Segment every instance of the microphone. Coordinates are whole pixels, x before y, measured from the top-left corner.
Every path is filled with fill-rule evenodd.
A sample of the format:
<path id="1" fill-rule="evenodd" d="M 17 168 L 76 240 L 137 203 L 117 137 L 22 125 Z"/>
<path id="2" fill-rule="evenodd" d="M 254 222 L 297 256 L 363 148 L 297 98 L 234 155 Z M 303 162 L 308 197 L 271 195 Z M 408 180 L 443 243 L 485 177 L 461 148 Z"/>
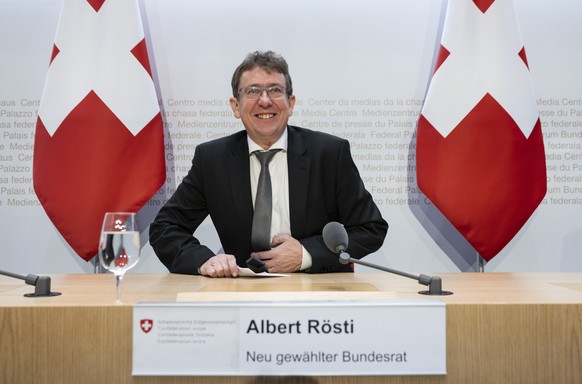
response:
<path id="1" fill-rule="evenodd" d="M 374 264 L 364 261 L 352 258 L 346 251 L 349 240 L 347 233 L 343 225 L 337 222 L 329 222 L 323 229 L 322 235 L 325 245 L 334 253 L 339 254 L 339 260 L 341 264 L 345 264 L 354 263 L 405 277 L 416 280 L 422 285 L 429 286 L 428 290 L 419 291 L 418 294 L 429 295 L 453 295 L 452 291 L 442 291 L 442 279 L 437 276 L 430 276 L 422 274 L 415 275 L 385 267 Z"/>
<path id="2" fill-rule="evenodd" d="M 26 275 L 26 276 L 0 270 L 0 274 L 3 275 L 19 279 L 24 280 L 27 285 L 31 285 L 35 287 L 35 293 L 24 294 L 25 297 L 48 297 L 61 295 L 61 292 L 51 292 L 50 285 L 51 285 L 51 281 L 50 277 L 46 276 L 38 276 L 31 274 Z"/>
<path id="3" fill-rule="evenodd" d="M 322 233 L 323 239 L 327 247 L 334 253 L 339 254 L 346 251 L 348 245 L 349 239 L 346 231 L 342 224 L 335 222 L 330 222 L 324 226 Z"/>

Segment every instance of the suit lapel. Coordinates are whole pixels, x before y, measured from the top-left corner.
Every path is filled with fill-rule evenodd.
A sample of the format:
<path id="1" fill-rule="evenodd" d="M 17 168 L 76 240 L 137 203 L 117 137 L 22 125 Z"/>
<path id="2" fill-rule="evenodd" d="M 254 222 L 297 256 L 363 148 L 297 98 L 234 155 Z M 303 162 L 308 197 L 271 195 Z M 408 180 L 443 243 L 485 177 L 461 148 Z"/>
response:
<path id="1" fill-rule="evenodd" d="M 243 228 L 250 228 L 252 225 L 252 218 L 253 214 L 252 199 L 250 183 L 249 156 L 246 134 L 239 136 L 239 140 L 235 141 L 230 148 L 226 159 L 227 175 L 229 181 L 230 191 L 236 212 L 232 212 L 237 215 Z"/>
<path id="2" fill-rule="evenodd" d="M 292 235 L 296 238 L 301 238 L 304 234 L 307 218 L 305 214 L 307 201 L 307 196 L 309 185 L 309 167 L 310 159 L 306 154 L 307 144 L 303 139 L 302 134 L 292 127 L 288 125 L 288 151 L 287 156 L 289 179 L 289 184 L 290 224 Z"/>

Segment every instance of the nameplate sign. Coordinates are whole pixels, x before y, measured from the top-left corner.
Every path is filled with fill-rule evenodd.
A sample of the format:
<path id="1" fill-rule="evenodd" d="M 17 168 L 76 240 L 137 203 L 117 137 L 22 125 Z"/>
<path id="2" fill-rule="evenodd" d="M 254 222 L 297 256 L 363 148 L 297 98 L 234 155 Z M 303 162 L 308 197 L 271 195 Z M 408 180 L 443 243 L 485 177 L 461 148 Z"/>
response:
<path id="1" fill-rule="evenodd" d="M 359 301 L 266 302 L 139 303 L 133 307 L 133 375 L 211 376 L 280 375 L 305 376 L 326 375 L 446 375 L 446 308 L 444 303 L 437 301 Z"/>

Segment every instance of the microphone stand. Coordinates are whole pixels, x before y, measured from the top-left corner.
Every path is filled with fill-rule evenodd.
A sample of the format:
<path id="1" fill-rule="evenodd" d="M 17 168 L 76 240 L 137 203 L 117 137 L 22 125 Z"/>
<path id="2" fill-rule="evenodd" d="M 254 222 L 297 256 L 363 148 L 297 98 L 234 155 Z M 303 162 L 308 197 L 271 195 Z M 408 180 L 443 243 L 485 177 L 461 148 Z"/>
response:
<path id="1" fill-rule="evenodd" d="M 26 276 L 0 270 L 0 274 L 6 276 L 24 280 L 27 285 L 31 285 L 35 287 L 35 293 L 24 294 L 25 297 L 48 297 L 61 295 L 61 292 L 51 292 L 50 285 L 51 287 L 51 281 L 50 277 L 46 276 L 38 276 L 31 274 L 26 275 Z"/>
<path id="2" fill-rule="evenodd" d="M 375 269 L 395 274 L 412 279 L 417 280 L 422 285 L 429 286 L 428 290 L 419 291 L 418 294 L 429 295 L 451 295 L 454 293 L 450 291 L 442 291 L 442 279 L 438 276 L 430 276 L 422 274 L 418 275 L 418 276 L 404 272 L 381 266 L 357 259 L 351 258 L 349 254 L 343 251 L 340 251 L 339 256 L 339 260 L 341 264 L 346 264 L 353 263 L 369 267 Z"/>

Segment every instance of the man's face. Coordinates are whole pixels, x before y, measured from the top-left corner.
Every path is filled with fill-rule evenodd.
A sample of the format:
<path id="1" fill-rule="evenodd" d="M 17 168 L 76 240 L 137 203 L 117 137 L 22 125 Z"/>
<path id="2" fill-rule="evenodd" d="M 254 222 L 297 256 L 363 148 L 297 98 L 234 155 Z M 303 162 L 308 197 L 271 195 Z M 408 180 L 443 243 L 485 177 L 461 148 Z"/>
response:
<path id="1" fill-rule="evenodd" d="M 271 98 L 266 91 L 262 91 L 258 98 L 252 98 L 245 95 L 245 92 L 240 92 L 238 99 L 234 97 L 230 99 L 230 104 L 236 118 L 240 118 L 248 134 L 253 141 L 262 147 L 266 149 L 279 139 L 285 130 L 290 115 L 292 115 L 295 102 L 295 95 L 288 98 L 285 94 L 282 98 Z M 270 72 L 258 67 L 245 72 L 241 76 L 239 89 L 245 89 L 252 86 L 265 88 L 270 87 L 277 86 L 285 88 L 285 79 L 284 75 L 278 72 Z"/>

